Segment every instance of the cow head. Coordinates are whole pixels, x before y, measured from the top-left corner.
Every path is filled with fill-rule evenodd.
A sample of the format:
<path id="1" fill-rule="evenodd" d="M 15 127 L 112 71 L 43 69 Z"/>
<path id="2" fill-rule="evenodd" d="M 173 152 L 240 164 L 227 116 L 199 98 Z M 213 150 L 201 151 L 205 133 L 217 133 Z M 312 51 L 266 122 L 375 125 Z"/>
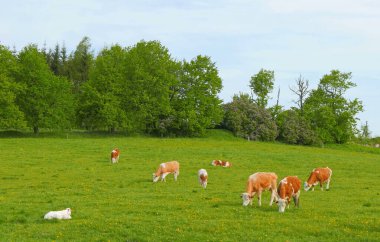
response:
<path id="1" fill-rule="evenodd" d="M 277 203 L 279 208 L 279 212 L 284 212 L 286 207 L 288 203 L 287 199 L 284 199 L 278 198 Z"/>
<path id="2" fill-rule="evenodd" d="M 159 180 L 159 176 L 155 176 L 157 175 L 154 173 L 153 174 L 153 182 L 157 182 Z"/>
<path id="3" fill-rule="evenodd" d="M 67 207 L 66 212 L 68 215 L 71 215 L 71 210 L 72 209 L 68 208 Z"/>
<path id="4" fill-rule="evenodd" d="M 253 205 L 252 204 L 252 196 L 248 193 L 243 193 L 242 192 L 241 197 L 243 200 L 243 204 L 241 205 L 246 206 L 249 204 Z"/>
<path id="5" fill-rule="evenodd" d="M 307 191 L 310 189 L 311 185 L 310 185 L 306 182 L 304 182 L 304 190 Z"/>

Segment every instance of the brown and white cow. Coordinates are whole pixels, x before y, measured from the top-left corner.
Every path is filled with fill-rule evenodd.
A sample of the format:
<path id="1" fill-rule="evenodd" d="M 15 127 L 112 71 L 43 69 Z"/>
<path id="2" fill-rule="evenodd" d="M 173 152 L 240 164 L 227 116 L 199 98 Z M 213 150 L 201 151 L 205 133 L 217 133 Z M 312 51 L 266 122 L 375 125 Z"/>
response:
<path id="1" fill-rule="evenodd" d="M 114 163 L 118 163 L 120 152 L 118 148 L 116 148 L 112 150 L 111 153 L 111 162 Z"/>
<path id="2" fill-rule="evenodd" d="M 258 200 L 258 205 L 261 206 L 261 196 L 262 192 L 266 190 L 270 190 L 271 191 L 271 195 L 270 206 L 272 206 L 273 202 L 277 197 L 276 195 L 277 183 L 277 178 L 278 178 L 276 174 L 272 172 L 258 172 L 249 176 L 247 183 L 246 190 L 246 192 L 241 194 L 241 196 L 243 200 L 243 206 L 247 206 L 248 204 L 252 205 L 252 198 L 253 198 L 255 194 L 257 194 Z"/>
<path id="3" fill-rule="evenodd" d="M 289 209 L 290 199 L 293 198 L 296 207 L 299 207 L 299 199 L 301 187 L 301 180 L 296 176 L 288 176 L 281 180 L 277 188 L 279 212 L 284 212 L 286 205 Z"/>
<path id="4" fill-rule="evenodd" d="M 211 165 L 215 166 L 230 167 L 233 165 L 228 161 L 218 160 L 213 160 L 211 163 Z"/>
<path id="5" fill-rule="evenodd" d="M 204 188 L 206 188 L 208 180 L 208 174 L 206 170 L 204 169 L 200 169 L 198 172 L 198 177 L 200 185 Z"/>
<path id="6" fill-rule="evenodd" d="M 326 188 L 326 190 L 328 190 L 332 174 L 332 170 L 330 168 L 326 167 L 327 168 L 315 168 L 311 173 L 308 179 L 304 184 L 304 190 L 307 191 L 308 191 L 311 187 L 313 192 L 314 190 L 314 186 L 318 184 L 319 182 L 321 190 L 323 190 L 323 183 L 327 183 Z"/>
<path id="7" fill-rule="evenodd" d="M 156 172 L 154 173 L 153 174 L 153 182 L 157 182 L 161 176 L 161 181 L 166 181 L 165 178 L 167 175 L 173 173 L 175 181 L 177 181 L 177 178 L 179 174 L 179 169 L 180 167 L 178 162 L 176 161 L 169 161 L 171 162 L 161 163 L 159 166 Z"/>

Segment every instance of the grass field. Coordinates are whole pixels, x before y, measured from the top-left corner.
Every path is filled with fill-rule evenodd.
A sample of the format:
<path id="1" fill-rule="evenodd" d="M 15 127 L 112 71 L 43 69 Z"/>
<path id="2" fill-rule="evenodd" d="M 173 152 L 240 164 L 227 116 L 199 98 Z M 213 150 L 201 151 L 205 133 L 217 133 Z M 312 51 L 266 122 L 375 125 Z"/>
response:
<path id="1" fill-rule="evenodd" d="M 168 139 L 137 137 L 116 137 L 69 135 L 65 138 L 39 137 L 0 138 L 0 241 L 380 241 L 380 153 L 372 149 L 320 148 L 293 146 L 271 143 L 250 142 L 232 137 L 228 132 L 211 130 L 207 138 L 186 138 Z M 258 171 L 272 171 L 277 173 L 279 180 L 288 175 L 298 175 L 304 182 L 312 169 L 319 166 L 328 166 L 334 171 L 329 191 L 300 192 L 300 209 L 293 206 L 280 215 L 277 206 L 269 207 L 269 192 L 263 194 L 263 206 L 258 208 L 256 198 L 251 206 L 243 207 L 240 194 L 245 191 L 246 181 L 249 175 Z M 171 160 L 179 160 L 181 167 L 177 183 L 170 174 L 165 182 L 152 183 L 152 174 L 160 163 Z M 72 220 L 46 221 L 42 218 L 47 211 L 61 210 L 68 207 L 72 208 Z M 201 168 L 206 168 L 210 176 L 207 190 L 198 185 L 197 172 Z M 120 163 L 111 165 L 109 161 L 109 153 L 115 146 L 121 149 Z M 232 168 L 212 167 L 209 162 L 214 159 L 226 159 L 233 163 Z"/>

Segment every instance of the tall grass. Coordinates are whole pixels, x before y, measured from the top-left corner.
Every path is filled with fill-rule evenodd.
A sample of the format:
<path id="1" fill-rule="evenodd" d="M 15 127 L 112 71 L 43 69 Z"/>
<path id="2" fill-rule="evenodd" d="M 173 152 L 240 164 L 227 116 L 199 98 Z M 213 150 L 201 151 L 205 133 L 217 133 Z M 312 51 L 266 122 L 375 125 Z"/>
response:
<path id="1" fill-rule="evenodd" d="M 380 213 L 380 155 L 371 153 L 347 149 L 314 148 L 268 143 L 250 142 L 232 137 L 228 132 L 213 131 L 205 138 L 188 138 L 167 139 L 140 137 L 106 137 L 101 135 L 94 137 L 76 135 L 36 138 L 0 138 L 0 241 L 378 241 L 380 237 L 379 221 Z M 247 176 L 258 171 L 275 171 L 280 179 L 289 175 L 298 175 L 304 182 L 312 169 L 319 166 L 328 166 L 334 171 L 329 191 L 301 192 L 299 210 L 292 205 L 284 214 L 279 214 L 276 206 L 269 207 L 269 193 L 263 193 L 263 206 L 258 208 L 256 199 L 252 206 L 243 207 L 240 194 L 245 191 Z M 160 163 L 171 160 L 179 160 L 181 167 L 177 183 L 170 174 L 165 182 L 152 183 L 152 174 Z M 68 207 L 72 208 L 72 220 L 62 221 L 46 221 L 42 218 L 47 211 L 61 210 Z M 201 168 L 207 169 L 209 176 L 207 190 L 198 185 L 197 172 Z M 233 163 L 232 168 L 212 167 L 209 162 L 214 159 L 225 159 Z M 116 147 L 121 149 L 120 163 L 112 165 L 109 160 L 110 151 Z"/>

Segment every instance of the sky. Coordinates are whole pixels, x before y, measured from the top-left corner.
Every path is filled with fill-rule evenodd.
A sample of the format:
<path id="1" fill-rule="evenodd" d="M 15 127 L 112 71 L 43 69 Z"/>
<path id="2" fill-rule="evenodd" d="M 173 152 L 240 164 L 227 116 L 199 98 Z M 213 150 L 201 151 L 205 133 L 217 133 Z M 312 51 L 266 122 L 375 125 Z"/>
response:
<path id="1" fill-rule="evenodd" d="M 0 44 L 19 50 L 32 42 L 42 48 L 45 43 L 48 48 L 53 48 L 57 44 L 64 44 L 69 51 L 75 50 L 76 46 L 85 35 L 89 37 L 95 54 L 103 48 L 115 44 L 131 46 L 142 40 L 157 40 L 169 50 L 173 58 L 180 60 L 190 60 L 198 55 L 207 55 L 215 62 L 223 82 L 223 89 L 218 96 L 225 102 L 231 101 L 234 94 L 250 92 L 249 79 L 263 68 L 274 71 L 275 75 L 274 90 L 269 105 L 275 104 L 278 89 L 280 89 L 280 104 L 286 108 L 294 106 L 295 96 L 288 87 L 295 87 L 295 81 L 300 75 L 309 81 L 311 90 L 316 88 L 320 79 L 334 69 L 352 73 L 351 81 L 358 85 L 348 91 L 346 97 L 351 100 L 357 98 L 363 102 L 364 111 L 357 116 L 359 127 L 367 121 L 372 136 L 380 136 L 380 109 L 378 105 L 380 86 L 380 0 L 221 0 L 217 1 L 205 0 L 106 0 L 22 0 L 0 0 Z"/>

